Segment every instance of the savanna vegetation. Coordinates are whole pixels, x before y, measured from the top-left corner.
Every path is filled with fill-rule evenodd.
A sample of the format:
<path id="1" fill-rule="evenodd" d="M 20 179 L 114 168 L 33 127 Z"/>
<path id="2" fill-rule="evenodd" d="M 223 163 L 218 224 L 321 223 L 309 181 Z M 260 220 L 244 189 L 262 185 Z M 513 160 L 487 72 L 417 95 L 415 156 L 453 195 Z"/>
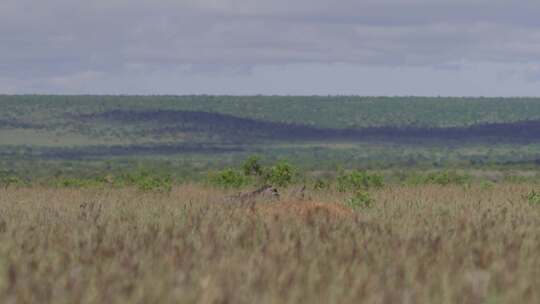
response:
<path id="1" fill-rule="evenodd" d="M 540 303 L 540 170 L 540 99 L 378 97 L 180 96 L 0 96 L 0 303 Z"/>
<path id="2" fill-rule="evenodd" d="M 411 168 L 434 169 L 454 168 L 494 169 L 506 168 L 534 170 L 539 162 L 540 100 L 533 98 L 448 98 L 336 96 L 322 97 L 258 96 L 4 96 L 0 97 L 0 170 L 22 178 L 46 178 L 52 174 L 66 176 L 118 174 L 140 167 L 162 170 L 185 179 L 197 179 L 212 170 L 238 166 L 250 155 L 259 154 L 270 163 L 286 158 L 304 171 L 324 170 L 335 171 L 341 167 L 352 169 L 392 169 Z"/>
<path id="3" fill-rule="evenodd" d="M 304 199 L 296 198 L 293 188 L 282 189 L 279 201 L 240 204 L 223 202 L 223 198 L 234 191 L 189 183 L 173 187 L 169 192 L 145 191 L 136 187 L 109 188 L 51 187 L 10 187 L 0 189 L 0 301 L 7 303 L 365 303 L 537 303 L 540 299 L 539 285 L 540 213 L 536 184 L 517 184 L 505 182 L 494 187 L 428 184 L 373 188 L 367 198 L 330 188 L 320 190 L 308 189 Z"/>

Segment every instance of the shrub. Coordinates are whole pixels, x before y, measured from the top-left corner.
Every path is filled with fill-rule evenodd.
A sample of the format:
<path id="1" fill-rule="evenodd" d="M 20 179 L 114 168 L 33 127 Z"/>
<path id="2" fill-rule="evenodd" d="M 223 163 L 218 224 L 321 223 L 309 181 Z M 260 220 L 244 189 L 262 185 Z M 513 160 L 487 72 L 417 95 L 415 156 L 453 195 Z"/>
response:
<path id="1" fill-rule="evenodd" d="M 533 206 L 540 206 L 540 193 L 533 190 L 526 196 L 526 198 L 529 204 Z"/>
<path id="2" fill-rule="evenodd" d="M 280 161 L 275 165 L 270 168 L 265 174 L 265 181 L 266 183 L 274 186 L 283 187 L 289 186 L 293 181 L 296 170 L 292 165 L 285 161 Z"/>
<path id="3" fill-rule="evenodd" d="M 146 191 L 169 192 L 172 190 L 172 178 L 169 176 L 148 176 L 137 181 L 136 185 L 139 190 Z"/>
<path id="4" fill-rule="evenodd" d="M 242 166 L 242 170 L 245 176 L 262 176 L 264 171 L 263 167 L 260 163 L 260 161 L 259 157 L 255 156 L 251 156 L 246 160 Z"/>
<path id="5" fill-rule="evenodd" d="M 139 190 L 144 191 L 169 192 L 172 190 L 172 179 L 170 175 L 161 175 L 157 174 L 144 170 L 139 170 L 138 172 L 126 175 L 121 178 L 124 184 L 132 185 L 136 186 Z"/>
<path id="6" fill-rule="evenodd" d="M 82 179 L 76 178 L 59 178 L 56 182 L 56 186 L 58 187 L 75 188 L 79 188 L 87 186 L 89 186 L 90 182 Z"/>
<path id="7" fill-rule="evenodd" d="M 496 183 L 486 180 L 484 180 L 480 182 L 480 185 L 481 189 L 485 190 L 489 190 L 493 188 L 494 188 L 495 184 Z"/>
<path id="8" fill-rule="evenodd" d="M 443 172 L 433 173 L 429 175 L 428 176 L 428 180 L 429 180 L 433 183 L 441 185 L 456 184 L 461 185 L 466 183 L 470 179 L 468 175 L 459 174 L 453 171 L 441 171 Z"/>
<path id="9" fill-rule="evenodd" d="M 237 170 L 231 169 L 226 169 L 216 172 L 210 173 L 209 178 L 209 182 L 213 185 L 224 188 L 241 188 L 249 183 L 249 178 L 241 172 Z"/>
<path id="10" fill-rule="evenodd" d="M 367 172 L 357 170 L 349 173 L 345 173 L 341 175 L 337 179 L 337 187 L 340 192 L 354 191 L 367 190 L 371 188 L 380 188 L 384 185 L 382 176 L 375 174 L 371 174 Z"/>
<path id="11" fill-rule="evenodd" d="M 317 179 L 314 184 L 313 188 L 315 189 L 313 190 L 318 190 L 318 191 L 322 190 L 326 190 L 330 188 L 330 182 L 322 179 Z"/>
<path id="12" fill-rule="evenodd" d="M 354 209 L 360 209 L 369 208 L 373 207 L 373 206 L 375 202 L 369 194 L 369 193 L 362 191 L 357 191 L 352 197 L 346 200 L 346 205 L 351 208 Z"/>
<path id="13" fill-rule="evenodd" d="M 23 180 L 17 177 L 9 176 L 5 176 L 0 178 L 0 186 L 5 188 L 6 189 L 13 185 L 14 186 L 22 186 L 26 183 Z"/>

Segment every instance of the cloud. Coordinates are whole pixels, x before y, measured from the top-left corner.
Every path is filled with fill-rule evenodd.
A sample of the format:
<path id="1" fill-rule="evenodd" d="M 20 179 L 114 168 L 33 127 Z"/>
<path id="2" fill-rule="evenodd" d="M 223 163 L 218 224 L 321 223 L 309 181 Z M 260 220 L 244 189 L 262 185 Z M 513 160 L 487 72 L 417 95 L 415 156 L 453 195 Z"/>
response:
<path id="1" fill-rule="evenodd" d="M 341 64 L 361 66 L 398 67 L 420 67 L 458 70 L 462 64 L 484 62 L 512 64 L 540 64 L 540 20 L 537 16 L 540 6 L 538 1 L 466 0 L 295 0 L 97 0 L 91 1 L 49 0 L 3 0 L 0 4 L 0 78 L 12 79 L 12 83 L 37 83 L 36 87 L 68 87 L 90 71 L 96 75 L 125 79 L 131 73 L 151 74 L 178 71 L 185 73 L 213 75 L 249 75 L 257 66 L 280 66 Z"/>
<path id="2" fill-rule="evenodd" d="M 89 70 L 90 71 L 85 71 L 76 73 L 69 75 L 64 75 L 52 77 L 51 76 L 48 80 L 49 83 L 54 86 L 68 88 L 73 89 L 80 88 L 84 87 L 85 83 L 92 81 L 103 76 L 103 73 Z"/>

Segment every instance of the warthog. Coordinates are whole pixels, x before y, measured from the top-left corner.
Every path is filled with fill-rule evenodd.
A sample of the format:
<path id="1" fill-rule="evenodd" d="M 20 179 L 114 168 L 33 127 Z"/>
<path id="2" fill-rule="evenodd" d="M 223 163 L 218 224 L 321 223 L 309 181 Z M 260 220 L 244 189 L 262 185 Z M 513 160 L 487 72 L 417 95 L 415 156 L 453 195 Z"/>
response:
<path id="1" fill-rule="evenodd" d="M 254 202 L 260 199 L 269 200 L 275 200 L 279 199 L 280 195 L 277 189 L 271 186 L 264 186 L 256 190 L 245 193 L 241 193 L 232 196 L 226 197 L 225 201 L 228 202 L 235 203 L 233 202 L 240 203 L 249 203 Z"/>
<path id="2" fill-rule="evenodd" d="M 292 198 L 303 200 L 307 199 L 306 198 L 306 186 L 304 185 L 292 189 L 289 196 Z"/>
<path id="3" fill-rule="evenodd" d="M 80 212 L 78 217 L 80 220 L 91 221 L 95 223 L 98 221 L 102 213 L 103 206 L 100 204 L 92 201 L 90 202 L 83 202 L 80 206 Z"/>

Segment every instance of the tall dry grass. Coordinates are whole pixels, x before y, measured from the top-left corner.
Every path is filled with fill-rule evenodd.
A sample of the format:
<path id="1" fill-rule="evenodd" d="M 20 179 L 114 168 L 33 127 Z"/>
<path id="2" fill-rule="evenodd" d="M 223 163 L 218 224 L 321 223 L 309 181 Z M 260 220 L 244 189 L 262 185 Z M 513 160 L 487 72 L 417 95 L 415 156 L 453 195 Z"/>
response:
<path id="1" fill-rule="evenodd" d="M 345 195 L 329 192 L 309 192 L 307 202 L 286 196 L 281 202 L 240 205 L 222 203 L 223 192 L 190 185 L 175 188 L 170 195 L 141 193 L 131 189 L 77 190 L 37 188 L 0 190 L 0 303 L 540 303 L 540 210 L 527 204 L 523 197 L 533 186 L 506 184 L 487 189 L 450 186 L 388 187 L 372 194 L 376 202 L 375 208 L 353 211 L 339 204 Z"/>

